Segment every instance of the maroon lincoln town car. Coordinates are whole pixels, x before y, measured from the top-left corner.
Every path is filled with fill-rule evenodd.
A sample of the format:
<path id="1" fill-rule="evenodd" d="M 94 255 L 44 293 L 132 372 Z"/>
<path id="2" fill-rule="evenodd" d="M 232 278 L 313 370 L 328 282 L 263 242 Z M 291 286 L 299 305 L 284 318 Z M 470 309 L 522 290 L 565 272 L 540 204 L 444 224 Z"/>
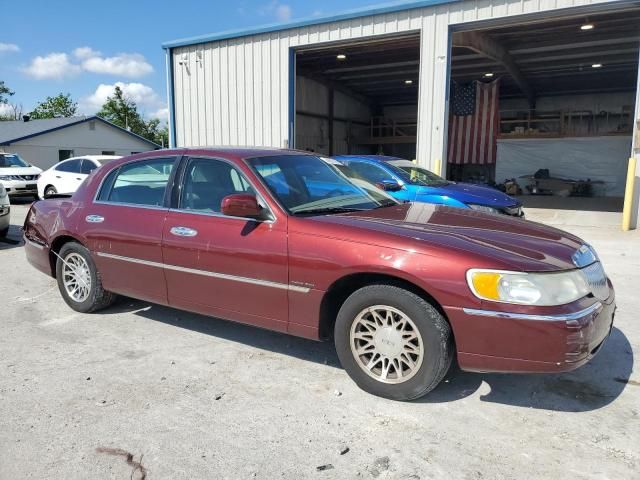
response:
<path id="1" fill-rule="evenodd" d="M 527 221 L 493 214 L 419 203 L 400 203 L 366 182 L 351 177 L 314 154 L 276 149 L 210 149 L 152 151 L 115 161 L 93 172 L 72 197 L 47 199 L 33 204 L 24 225 L 27 258 L 34 267 L 56 278 L 64 300 L 76 311 L 91 312 L 109 306 L 117 294 L 314 339 L 334 338 L 338 355 L 345 370 L 361 388 L 376 395 L 405 400 L 417 398 L 433 389 L 445 375 L 455 355 L 462 370 L 489 372 L 558 372 L 576 369 L 594 356 L 610 332 L 615 309 L 613 289 L 594 250 L 578 238 L 558 230 Z"/>

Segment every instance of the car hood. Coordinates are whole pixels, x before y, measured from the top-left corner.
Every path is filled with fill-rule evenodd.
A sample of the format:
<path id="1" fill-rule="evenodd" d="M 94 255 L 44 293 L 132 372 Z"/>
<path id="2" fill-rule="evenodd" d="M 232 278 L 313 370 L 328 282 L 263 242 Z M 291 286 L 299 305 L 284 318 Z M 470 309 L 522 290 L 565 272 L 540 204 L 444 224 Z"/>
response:
<path id="1" fill-rule="evenodd" d="M 447 195 L 465 203 L 469 203 L 499 207 L 510 207 L 519 204 L 517 200 L 496 189 L 472 184 L 452 182 L 446 185 L 430 187 L 420 187 L 416 193 L 416 200 L 420 201 L 420 196 L 425 195 Z"/>
<path id="2" fill-rule="evenodd" d="M 466 252 L 471 256 L 488 260 L 492 266 L 521 271 L 554 271 L 574 269 L 573 256 L 584 243 L 581 239 L 563 231 L 537 223 L 507 216 L 425 203 L 408 203 L 400 205 L 361 212 L 313 217 L 317 221 L 368 230 L 364 237 L 373 243 L 394 247 L 402 245 L 406 248 L 423 247 L 419 250 L 427 254 L 431 251 L 439 255 L 444 252 L 454 250 Z M 403 237 L 400 242 L 393 237 Z"/>
<path id="3" fill-rule="evenodd" d="M 0 168 L 0 176 L 5 175 L 37 175 L 43 172 L 39 167 L 29 166 L 31 167 L 4 167 Z"/>

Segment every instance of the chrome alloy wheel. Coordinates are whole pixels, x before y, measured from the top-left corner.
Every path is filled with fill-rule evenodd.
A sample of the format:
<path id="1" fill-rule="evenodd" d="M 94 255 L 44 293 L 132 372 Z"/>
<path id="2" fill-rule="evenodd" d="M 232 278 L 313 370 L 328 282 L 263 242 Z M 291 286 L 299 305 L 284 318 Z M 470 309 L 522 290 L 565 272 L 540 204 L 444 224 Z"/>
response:
<path id="1" fill-rule="evenodd" d="M 350 343 L 351 351 L 358 365 L 370 376 L 376 380 L 384 383 L 393 384 L 403 383 L 413 377 L 421 367 L 424 356 L 424 345 L 419 331 L 415 323 L 405 314 L 394 307 L 383 305 L 375 305 L 362 310 L 356 317 L 352 324 L 350 332 Z"/>
<path id="2" fill-rule="evenodd" d="M 89 296 L 91 288 L 91 275 L 89 267 L 84 257 L 78 254 L 72 252 L 64 258 L 62 272 L 63 282 L 66 292 L 73 301 L 80 303 L 84 302 Z"/>

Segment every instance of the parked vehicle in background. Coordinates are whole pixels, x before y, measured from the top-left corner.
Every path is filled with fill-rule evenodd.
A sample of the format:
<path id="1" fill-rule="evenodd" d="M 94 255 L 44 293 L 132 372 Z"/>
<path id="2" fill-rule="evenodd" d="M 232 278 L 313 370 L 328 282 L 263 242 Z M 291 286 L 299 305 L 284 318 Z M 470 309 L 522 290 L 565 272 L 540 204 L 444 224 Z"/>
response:
<path id="1" fill-rule="evenodd" d="M 4 186 L 7 192 L 10 197 L 27 196 L 37 197 L 37 181 L 39 176 L 43 171 L 39 168 L 31 165 L 16 154 L 0 152 L 0 181 Z"/>
<path id="2" fill-rule="evenodd" d="M 6 189 L 0 181 L 0 238 L 5 238 L 8 232 L 10 224 L 10 204 L 8 195 Z"/>
<path id="3" fill-rule="evenodd" d="M 511 217 L 424 203 L 400 203 L 379 190 L 362 187 L 316 155 L 277 149 L 202 149 L 154 151 L 110 162 L 91 175 L 72 198 L 56 198 L 33 203 L 24 223 L 25 249 L 30 264 L 56 278 L 62 298 L 77 312 L 92 312 L 109 306 L 117 294 L 314 339 L 333 339 L 343 368 L 360 387 L 373 394 L 400 400 L 416 399 L 436 387 L 445 375 L 455 355 L 463 370 L 490 372 L 562 372 L 581 367 L 597 353 L 611 330 L 615 308 L 614 291 L 595 252 L 579 238 L 559 230 Z"/>
<path id="4" fill-rule="evenodd" d="M 96 156 L 88 155 L 89 156 L 74 157 L 60 162 L 43 172 L 37 182 L 37 190 L 39 199 L 43 199 L 47 196 L 57 194 L 70 194 L 74 193 L 87 176 L 94 170 L 100 167 L 103 163 L 121 158 L 120 156 L 100 155 Z"/>
<path id="5" fill-rule="evenodd" d="M 449 181 L 410 161 L 394 157 L 374 155 L 343 155 L 334 157 L 368 181 L 375 184 L 387 191 L 394 197 L 400 200 L 441 204 L 454 207 L 467 208 L 492 213 L 498 213 L 518 217 L 523 216 L 522 204 L 517 200 L 495 189 L 474 184 L 460 183 Z"/>

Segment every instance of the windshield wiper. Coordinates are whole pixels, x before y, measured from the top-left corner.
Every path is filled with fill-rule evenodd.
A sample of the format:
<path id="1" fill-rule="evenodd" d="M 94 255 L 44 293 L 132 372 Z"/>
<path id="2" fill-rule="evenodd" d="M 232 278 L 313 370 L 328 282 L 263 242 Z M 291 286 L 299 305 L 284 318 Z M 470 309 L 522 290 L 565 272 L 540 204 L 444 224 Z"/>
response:
<path id="1" fill-rule="evenodd" d="M 324 207 L 320 208 L 316 208 L 300 210 L 293 213 L 297 215 L 304 214 L 321 214 L 342 213 L 346 213 L 358 211 L 363 211 L 363 209 L 342 207 Z"/>

